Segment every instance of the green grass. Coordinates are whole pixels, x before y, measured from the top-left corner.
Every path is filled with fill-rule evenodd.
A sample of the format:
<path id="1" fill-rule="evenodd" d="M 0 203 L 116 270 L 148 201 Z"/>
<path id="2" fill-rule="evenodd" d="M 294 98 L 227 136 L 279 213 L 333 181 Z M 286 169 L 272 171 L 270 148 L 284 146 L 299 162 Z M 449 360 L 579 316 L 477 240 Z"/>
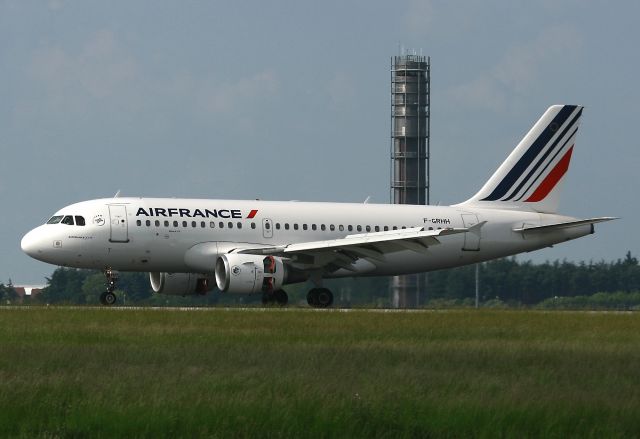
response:
<path id="1" fill-rule="evenodd" d="M 435 311 L 403 313 L 284 310 L 201 310 L 197 311 L 46 308 L 0 309 L 0 436 L 23 437 L 425 437 L 630 437 L 640 435 L 640 314 L 521 311 Z"/>

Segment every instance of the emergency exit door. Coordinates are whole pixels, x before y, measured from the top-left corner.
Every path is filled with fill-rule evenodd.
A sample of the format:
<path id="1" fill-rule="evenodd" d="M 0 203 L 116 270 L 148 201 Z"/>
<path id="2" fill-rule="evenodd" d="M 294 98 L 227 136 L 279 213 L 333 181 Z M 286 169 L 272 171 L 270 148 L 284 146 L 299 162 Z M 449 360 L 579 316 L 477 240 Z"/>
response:
<path id="1" fill-rule="evenodd" d="M 272 238 L 273 236 L 273 225 L 271 219 L 265 218 L 262 220 L 263 232 L 263 237 L 266 238 Z"/>

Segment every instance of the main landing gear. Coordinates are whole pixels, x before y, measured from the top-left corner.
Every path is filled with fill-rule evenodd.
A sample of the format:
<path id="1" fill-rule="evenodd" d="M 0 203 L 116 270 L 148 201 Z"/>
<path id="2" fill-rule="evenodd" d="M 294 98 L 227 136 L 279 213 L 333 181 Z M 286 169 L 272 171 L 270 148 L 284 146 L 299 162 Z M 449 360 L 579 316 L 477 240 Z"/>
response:
<path id="1" fill-rule="evenodd" d="M 283 306 L 288 303 L 288 295 L 284 290 L 280 289 L 272 292 L 264 292 L 262 298 L 262 303 L 265 305 L 277 303 L 278 305 Z"/>
<path id="2" fill-rule="evenodd" d="M 118 278 L 118 274 L 114 271 L 109 268 L 104 271 L 106 278 L 107 290 L 100 295 L 100 302 L 102 305 L 111 306 L 115 304 L 117 300 L 117 298 L 114 292 L 116 282 Z"/>
<path id="3" fill-rule="evenodd" d="M 318 308 L 326 308 L 332 305 L 333 301 L 333 294 L 329 289 L 325 288 L 313 288 L 308 292 L 307 297 L 307 301 L 310 306 Z"/>

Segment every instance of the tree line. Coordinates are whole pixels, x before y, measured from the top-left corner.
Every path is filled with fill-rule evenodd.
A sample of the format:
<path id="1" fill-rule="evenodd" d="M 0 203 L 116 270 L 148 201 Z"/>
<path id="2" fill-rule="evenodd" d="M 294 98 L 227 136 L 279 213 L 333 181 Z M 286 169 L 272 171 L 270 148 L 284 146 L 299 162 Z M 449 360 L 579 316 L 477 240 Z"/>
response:
<path id="1" fill-rule="evenodd" d="M 558 261 L 535 264 L 530 261 L 519 261 L 515 258 L 505 258 L 483 263 L 478 266 L 480 302 L 485 305 L 502 304 L 506 306 L 537 306 L 552 307 L 555 303 L 563 307 L 579 307 L 590 301 L 586 299 L 572 301 L 560 298 L 589 297 L 598 294 L 618 294 L 619 301 L 627 300 L 634 293 L 640 293 L 640 266 L 637 259 L 629 251 L 624 258 L 608 262 L 580 262 Z M 261 295 L 245 295 L 223 294 L 215 289 L 204 296 L 180 297 L 154 294 L 151 290 L 147 273 L 120 273 L 118 285 L 119 304 L 131 305 L 176 306 L 204 306 L 260 303 Z M 47 280 L 47 286 L 39 295 L 28 299 L 31 303 L 91 305 L 99 303 L 98 297 L 105 288 L 105 277 L 99 271 L 64 268 L 57 268 Z M 472 265 L 424 274 L 418 307 L 452 305 L 471 305 L 474 301 L 476 285 L 476 266 Z M 333 290 L 336 304 L 343 306 L 363 306 L 392 307 L 389 277 L 330 280 L 326 284 Z M 307 284 L 285 286 L 290 298 L 290 303 L 306 303 Z M 10 285 L 0 284 L 0 300 L 3 305 L 22 302 Z M 599 296 L 598 304 L 610 303 Z"/>

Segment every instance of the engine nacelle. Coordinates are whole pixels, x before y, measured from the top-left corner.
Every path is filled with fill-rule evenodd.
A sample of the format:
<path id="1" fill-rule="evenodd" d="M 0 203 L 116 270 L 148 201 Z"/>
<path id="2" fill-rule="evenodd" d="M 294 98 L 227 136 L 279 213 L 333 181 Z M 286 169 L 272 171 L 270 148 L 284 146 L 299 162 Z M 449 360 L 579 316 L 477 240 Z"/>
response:
<path id="1" fill-rule="evenodd" d="M 151 286 L 154 292 L 159 294 L 174 295 L 203 295 L 214 288 L 215 285 L 212 279 L 200 274 L 184 273 L 179 273 L 154 272 L 149 273 Z"/>
<path id="2" fill-rule="evenodd" d="M 216 283 L 218 287 L 222 292 L 240 293 L 246 293 L 269 292 L 278 290 L 282 287 L 285 277 L 285 269 L 282 259 L 274 256 L 266 256 L 243 254 L 232 254 L 221 255 L 216 261 L 215 272 Z"/>

